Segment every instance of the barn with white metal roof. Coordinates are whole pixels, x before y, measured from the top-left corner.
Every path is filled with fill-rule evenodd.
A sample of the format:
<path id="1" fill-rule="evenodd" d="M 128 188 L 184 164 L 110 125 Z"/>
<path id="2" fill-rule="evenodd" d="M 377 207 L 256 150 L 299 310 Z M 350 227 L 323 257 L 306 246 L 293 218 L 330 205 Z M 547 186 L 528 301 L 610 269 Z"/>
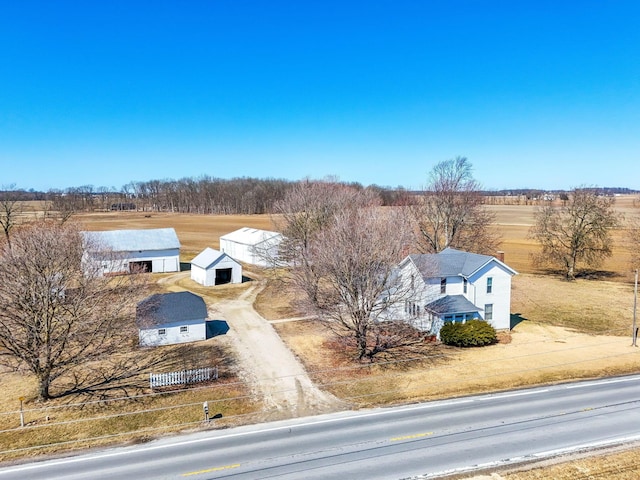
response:
<path id="1" fill-rule="evenodd" d="M 283 238 L 282 234 L 277 232 L 269 231 L 248 227 L 244 227 L 233 232 L 224 235 L 220 237 L 220 250 L 236 260 L 250 264 L 266 267 L 274 265 L 275 261 L 278 257 L 279 246 Z"/>
<path id="2" fill-rule="evenodd" d="M 180 268 L 179 254 L 180 250 L 180 243 L 174 228 L 163 228 L 159 229 L 123 230 L 99 231 L 84 231 L 86 250 L 85 261 L 89 261 L 93 264 L 99 264 L 103 274 L 113 274 L 137 272 L 148 272 L 155 273 L 178 272 Z"/>

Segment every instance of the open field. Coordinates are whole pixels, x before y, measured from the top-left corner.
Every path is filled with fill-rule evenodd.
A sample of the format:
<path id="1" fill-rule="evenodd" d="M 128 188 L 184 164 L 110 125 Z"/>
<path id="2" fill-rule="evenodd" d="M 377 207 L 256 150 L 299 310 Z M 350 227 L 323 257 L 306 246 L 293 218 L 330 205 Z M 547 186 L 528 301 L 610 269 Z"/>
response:
<path id="1" fill-rule="evenodd" d="M 530 205 L 492 205 L 487 207 L 496 215 L 496 226 L 502 238 L 503 242 L 500 248 L 505 252 L 505 262 L 521 273 L 545 273 L 531 265 L 531 254 L 538 251 L 538 246 L 532 239 L 528 238 L 528 231 L 534 223 L 534 213 L 537 207 Z M 612 273 L 615 280 L 628 281 L 632 280 L 632 273 L 629 265 L 631 256 L 630 247 L 627 237 L 627 231 L 624 227 L 613 233 L 613 256 L 604 262 L 600 270 Z M 640 209 L 633 204 L 639 202 L 639 197 L 634 195 L 616 197 L 615 210 L 624 217 L 625 221 L 640 216 Z"/>
<path id="2" fill-rule="evenodd" d="M 502 235 L 506 262 L 522 274 L 514 278 L 512 297 L 513 331 L 502 336 L 499 344 L 486 348 L 464 350 L 425 344 L 423 355 L 414 360 L 395 358 L 384 364 L 355 364 L 347 352 L 340 352 L 317 323 L 304 320 L 273 324 L 294 353 L 301 359 L 316 382 L 355 407 L 413 401 L 578 378 L 635 372 L 640 371 L 640 351 L 629 346 L 633 295 L 628 268 L 629 248 L 621 231 L 615 234 L 614 256 L 601 267 L 611 273 L 597 279 L 582 279 L 570 284 L 557 277 L 545 276 L 531 266 L 529 255 L 537 247 L 526 235 L 533 220 L 534 207 L 498 205 L 490 207 L 496 212 L 497 226 Z M 52 443 L 101 436 L 97 441 L 69 444 L 68 448 L 125 441 L 138 441 L 167 432 L 201 427 L 202 401 L 220 399 L 220 410 L 230 422 L 248 421 L 244 416 L 260 409 L 250 398 L 250 388 L 242 382 L 233 366 L 233 356 L 226 348 L 223 337 L 217 337 L 198 345 L 191 353 L 229 365 L 228 373 L 220 385 L 165 395 L 142 396 L 126 401 L 103 401 L 81 408 L 69 406 L 75 399 L 64 398 L 41 405 L 33 401 L 35 386 L 30 378 L 15 372 L 0 373 L 2 392 L 0 399 L 0 459 L 21 455 L 39 454 L 49 450 L 38 449 L 2 454 L 7 451 L 43 443 Z M 274 229 L 269 216 L 214 216 L 127 212 L 82 214 L 78 218 L 88 230 L 175 227 L 182 244 L 181 261 L 188 262 L 206 246 L 218 248 L 219 236 L 244 226 Z M 275 320 L 299 316 L 294 307 L 294 296 L 273 279 L 258 297 L 256 307 L 266 319 Z M 206 289 L 185 278 L 176 282 L 166 281 L 171 275 L 158 275 L 158 290 L 190 290 L 205 297 L 214 313 L 216 301 L 239 295 L 247 286 L 226 286 Z M 164 372 L 174 368 L 169 359 L 184 358 L 185 353 L 166 348 L 167 363 L 158 365 Z M 30 428 L 19 430 L 19 396 L 25 396 L 25 420 Z M 628 214 L 633 211 L 633 197 L 625 197 L 619 201 L 619 210 Z M 535 477 L 516 476 L 504 478 L 528 480 L 535 478 L 570 478 L 552 475 Z M 248 275 L 258 278 L 263 274 L 259 269 L 247 269 Z M 571 478 L 633 478 L 602 476 L 581 477 L 577 475 Z M 135 381 L 142 383 L 148 371 L 144 371 Z M 122 412 L 143 412 L 121 417 Z M 144 354 L 135 357 L 140 362 Z"/>

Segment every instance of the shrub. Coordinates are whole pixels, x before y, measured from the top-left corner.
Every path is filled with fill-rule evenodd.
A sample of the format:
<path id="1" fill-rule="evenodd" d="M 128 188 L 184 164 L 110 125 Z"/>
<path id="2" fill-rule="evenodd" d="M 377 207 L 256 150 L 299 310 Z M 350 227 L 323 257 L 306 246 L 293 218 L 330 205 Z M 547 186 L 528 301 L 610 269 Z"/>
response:
<path id="1" fill-rule="evenodd" d="M 443 343 L 447 345 L 462 347 L 478 347 L 493 344 L 497 342 L 497 337 L 495 329 L 488 323 L 482 320 L 470 320 L 465 323 L 447 323 L 440 329 L 440 338 Z"/>

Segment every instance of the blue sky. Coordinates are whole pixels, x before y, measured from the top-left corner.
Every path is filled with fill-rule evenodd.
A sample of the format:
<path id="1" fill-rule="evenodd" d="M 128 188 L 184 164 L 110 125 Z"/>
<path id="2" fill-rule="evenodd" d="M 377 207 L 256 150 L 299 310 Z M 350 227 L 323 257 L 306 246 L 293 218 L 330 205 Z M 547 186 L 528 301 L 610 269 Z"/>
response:
<path id="1" fill-rule="evenodd" d="M 121 188 L 127 182 L 209 175 L 224 178 L 249 176 L 296 179 L 334 175 L 345 181 L 411 188 L 422 187 L 433 164 L 460 155 L 470 158 L 476 178 L 487 188 L 569 188 L 581 185 L 617 186 L 640 189 L 640 11 L 639 1 L 430 1 L 236 0 L 148 1 L 66 1 L 0 0 L 0 184 L 40 190 L 86 185 Z"/>

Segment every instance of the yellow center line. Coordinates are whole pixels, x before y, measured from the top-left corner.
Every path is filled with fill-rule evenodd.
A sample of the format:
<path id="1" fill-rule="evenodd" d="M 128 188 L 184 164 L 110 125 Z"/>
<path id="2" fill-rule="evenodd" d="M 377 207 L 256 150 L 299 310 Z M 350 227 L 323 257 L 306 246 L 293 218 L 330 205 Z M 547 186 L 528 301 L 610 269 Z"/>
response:
<path id="1" fill-rule="evenodd" d="M 390 441 L 399 441 L 413 439 L 420 438 L 428 436 L 433 435 L 433 432 L 428 432 L 424 433 L 421 433 L 417 434 L 398 437 L 391 438 Z"/>
<path id="2" fill-rule="evenodd" d="M 196 475 L 218 471 L 226 470 L 240 467 L 240 464 L 231 464 L 233 465 L 229 465 L 211 468 L 182 474 L 183 477 Z"/>

